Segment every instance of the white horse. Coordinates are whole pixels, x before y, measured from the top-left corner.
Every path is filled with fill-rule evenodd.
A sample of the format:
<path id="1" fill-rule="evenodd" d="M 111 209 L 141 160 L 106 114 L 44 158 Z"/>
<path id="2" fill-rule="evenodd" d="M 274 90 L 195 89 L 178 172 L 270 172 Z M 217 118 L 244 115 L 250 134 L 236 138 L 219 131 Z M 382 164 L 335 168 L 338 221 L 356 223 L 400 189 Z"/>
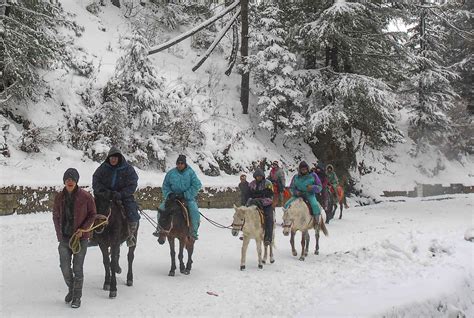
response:
<path id="1" fill-rule="evenodd" d="M 268 246 L 265 246 L 264 255 L 262 259 L 262 244 L 264 237 L 264 230 L 260 214 L 256 206 L 244 207 L 246 206 L 237 207 L 234 205 L 235 212 L 233 217 L 232 230 L 232 235 L 236 237 L 241 230 L 243 233 L 243 243 L 241 251 L 241 263 L 240 270 L 245 270 L 246 256 L 248 245 L 251 239 L 255 239 L 256 243 L 258 259 L 258 268 L 261 269 L 266 262 L 268 255 Z M 270 263 L 274 263 L 273 251 L 274 239 L 275 235 L 273 229 L 273 238 L 272 243 L 269 247 L 270 251 L 269 255 L 270 257 Z"/>
<path id="2" fill-rule="evenodd" d="M 286 237 L 291 233 L 291 237 L 290 241 L 293 256 L 297 256 L 297 252 L 294 245 L 294 238 L 296 231 L 300 230 L 302 233 L 302 238 L 301 242 L 302 250 L 300 258 L 303 262 L 308 254 L 308 249 L 310 237 L 308 231 L 311 229 L 315 229 L 316 233 L 316 241 L 315 254 L 319 255 L 319 244 L 320 230 L 322 230 L 325 235 L 328 236 L 328 232 L 325 225 L 326 217 L 325 211 L 321 207 L 321 213 L 317 224 L 314 224 L 314 219 L 309 210 L 305 202 L 301 198 L 297 198 L 288 208 L 284 210 L 283 219 L 283 233 Z"/>

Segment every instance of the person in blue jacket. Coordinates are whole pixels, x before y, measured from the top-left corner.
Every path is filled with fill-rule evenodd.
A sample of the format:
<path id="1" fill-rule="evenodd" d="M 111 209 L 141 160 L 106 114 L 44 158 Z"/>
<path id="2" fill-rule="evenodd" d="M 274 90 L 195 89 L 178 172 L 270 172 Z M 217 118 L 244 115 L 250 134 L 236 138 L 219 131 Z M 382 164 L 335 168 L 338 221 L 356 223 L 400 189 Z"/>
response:
<path id="1" fill-rule="evenodd" d="M 140 217 L 138 210 L 138 206 L 135 200 L 134 194 L 137 188 L 138 176 L 133 166 L 127 162 L 119 149 L 115 147 L 111 147 L 106 159 L 96 170 L 93 175 L 93 190 L 99 212 L 103 212 L 98 208 L 102 205 L 98 201 L 110 200 L 121 201 L 126 212 L 129 228 L 129 236 L 127 240 L 127 246 L 136 246 L 136 234 Z"/>
<path id="2" fill-rule="evenodd" d="M 309 165 L 303 160 L 299 165 L 298 174 L 294 176 L 291 182 L 290 188 L 292 196 L 285 205 L 286 210 L 291 204 L 291 203 L 299 197 L 306 199 L 309 203 L 312 209 L 312 213 L 317 222 L 321 212 L 320 207 L 317 201 L 315 194 L 321 192 L 322 188 L 321 182 L 318 176 L 313 172 L 309 171 Z"/>
<path id="3" fill-rule="evenodd" d="M 200 216 L 198 206 L 196 199 L 198 193 L 202 186 L 202 185 L 193 169 L 187 165 L 186 159 L 186 155 L 179 155 L 176 163 L 176 167 L 167 172 L 162 187 L 163 201 L 158 209 L 158 220 L 160 214 L 165 210 L 165 201 L 169 199 L 182 199 L 186 202 L 191 219 L 192 229 L 190 229 L 190 234 L 196 241 L 198 238 L 198 231 L 200 220 Z M 159 236 L 159 227 L 152 235 Z"/>

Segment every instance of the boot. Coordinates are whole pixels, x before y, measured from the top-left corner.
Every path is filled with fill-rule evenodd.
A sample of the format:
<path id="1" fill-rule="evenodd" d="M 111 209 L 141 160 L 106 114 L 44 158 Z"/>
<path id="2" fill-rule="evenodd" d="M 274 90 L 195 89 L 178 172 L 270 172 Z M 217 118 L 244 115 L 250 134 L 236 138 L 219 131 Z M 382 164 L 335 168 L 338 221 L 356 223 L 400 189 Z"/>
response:
<path id="1" fill-rule="evenodd" d="M 64 299 L 65 301 L 65 303 L 70 303 L 72 301 L 73 295 L 73 287 L 72 280 L 68 281 L 66 281 L 66 283 L 68 287 L 68 292 Z"/>
<path id="2" fill-rule="evenodd" d="M 136 234 L 138 227 L 138 222 L 129 222 L 128 224 L 129 236 L 127 239 L 127 246 L 130 247 L 136 246 Z"/>
<path id="3" fill-rule="evenodd" d="M 82 290 L 83 283 L 83 279 L 79 279 L 75 278 L 74 280 L 73 287 L 73 292 L 71 306 L 73 308 L 79 308 L 81 304 Z"/>

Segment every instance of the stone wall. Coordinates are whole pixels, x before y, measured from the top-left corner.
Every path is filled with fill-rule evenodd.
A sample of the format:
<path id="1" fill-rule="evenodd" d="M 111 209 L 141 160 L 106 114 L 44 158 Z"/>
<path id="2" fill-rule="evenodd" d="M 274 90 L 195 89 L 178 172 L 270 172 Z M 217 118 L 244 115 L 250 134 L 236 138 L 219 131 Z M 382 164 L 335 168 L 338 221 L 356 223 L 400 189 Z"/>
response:
<path id="1" fill-rule="evenodd" d="M 60 191 L 62 187 L 55 188 L 53 187 L 35 188 L 25 187 L 5 187 L 0 189 L 0 215 L 7 215 L 15 213 L 20 214 L 35 212 L 52 211 L 54 196 L 56 191 Z M 238 204 L 240 201 L 240 191 L 236 188 L 221 188 L 207 187 L 198 194 L 198 203 L 201 208 L 232 208 L 233 204 Z M 138 190 L 135 196 L 139 204 L 142 209 L 156 209 L 162 200 L 161 187 L 147 187 Z M 87 192 L 92 190 L 86 187 Z"/>
<path id="2" fill-rule="evenodd" d="M 474 193 L 474 186 L 466 186 L 462 184 L 451 184 L 445 187 L 441 184 L 419 184 L 411 191 L 383 191 L 383 196 L 388 197 L 395 197 L 399 196 L 410 197 L 424 197 L 451 194 L 470 193 Z"/>

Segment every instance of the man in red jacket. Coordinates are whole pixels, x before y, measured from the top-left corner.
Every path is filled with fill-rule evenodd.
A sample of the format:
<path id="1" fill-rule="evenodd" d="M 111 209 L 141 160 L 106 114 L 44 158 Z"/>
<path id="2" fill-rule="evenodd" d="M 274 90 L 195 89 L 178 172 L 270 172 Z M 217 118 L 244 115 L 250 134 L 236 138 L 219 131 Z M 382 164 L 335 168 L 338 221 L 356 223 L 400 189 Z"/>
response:
<path id="1" fill-rule="evenodd" d="M 83 280 L 83 265 L 87 249 L 87 243 L 90 233 L 78 231 L 87 229 L 93 224 L 96 214 L 96 209 L 94 200 L 90 194 L 76 185 L 79 180 L 79 174 L 77 170 L 73 168 L 68 168 L 64 174 L 63 181 L 65 186 L 63 190 L 57 193 L 54 201 L 53 216 L 53 221 L 55 226 L 56 234 L 59 244 L 58 248 L 60 259 L 60 266 L 64 279 L 69 290 L 65 298 L 66 303 L 71 302 L 71 307 L 76 308 L 80 307 L 81 303 Z M 69 245 L 69 241 L 75 233 L 80 239 L 80 251 L 74 255 Z"/>

